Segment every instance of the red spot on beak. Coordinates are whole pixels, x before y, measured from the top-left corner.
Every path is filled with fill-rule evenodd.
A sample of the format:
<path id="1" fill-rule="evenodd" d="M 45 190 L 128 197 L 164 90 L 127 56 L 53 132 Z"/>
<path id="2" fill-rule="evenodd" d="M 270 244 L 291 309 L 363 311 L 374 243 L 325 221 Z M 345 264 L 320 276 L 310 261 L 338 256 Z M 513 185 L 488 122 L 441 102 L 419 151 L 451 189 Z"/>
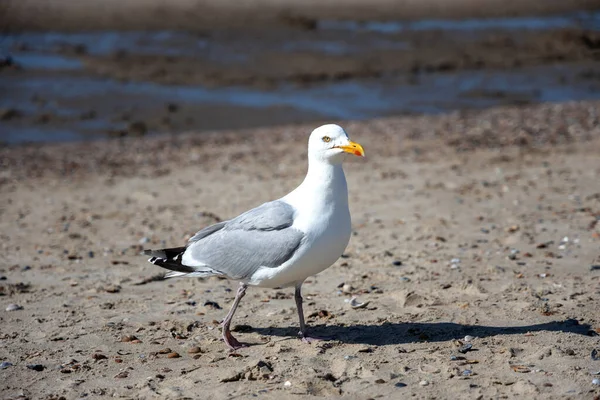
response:
<path id="1" fill-rule="evenodd" d="M 360 151 L 357 150 L 353 153 L 357 156 L 361 156 L 362 155 Z"/>

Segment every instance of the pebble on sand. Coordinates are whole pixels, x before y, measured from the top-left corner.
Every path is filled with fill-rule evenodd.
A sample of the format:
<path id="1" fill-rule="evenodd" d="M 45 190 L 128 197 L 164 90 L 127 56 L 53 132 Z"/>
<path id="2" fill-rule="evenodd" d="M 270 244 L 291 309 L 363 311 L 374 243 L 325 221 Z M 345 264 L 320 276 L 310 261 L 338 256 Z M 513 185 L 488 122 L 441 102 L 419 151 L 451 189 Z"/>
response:
<path id="1" fill-rule="evenodd" d="M 25 366 L 28 367 L 26 368 L 36 371 L 43 371 L 45 367 L 43 365 L 39 364 L 30 364 Z"/>
<path id="2" fill-rule="evenodd" d="M 468 351 L 472 349 L 472 344 L 470 343 L 466 343 L 458 348 L 458 352 L 464 354 L 468 352 Z"/>
<path id="3" fill-rule="evenodd" d="M 131 342 L 135 340 L 138 340 L 136 336 L 132 335 L 123 335 L 120 341 L 123 342 Z"/>
<path id="4" fill-rule="evenodd" d="M 348 301 L 351 307 L 351 308 L 356 309 L 364 308 L 368 306 L 369 305 L 369 301 L 363 302 L 359 302 L 357 298 L 357 297 L 354 296 Z"/>
<path id="5" fill-rule="evenodd" d="M 353 293 L 351 292 L 355 289 L 349 284 L 344 284 L 342 287 L 342 292 L 346 294 Z"/>
<path id="6" fill-rule="evenodd" d="M 23 308 L 22 306 L 15 304 L 10 304 L 6 307 L 6 311 L 13 311 L 22 310 Z"/>

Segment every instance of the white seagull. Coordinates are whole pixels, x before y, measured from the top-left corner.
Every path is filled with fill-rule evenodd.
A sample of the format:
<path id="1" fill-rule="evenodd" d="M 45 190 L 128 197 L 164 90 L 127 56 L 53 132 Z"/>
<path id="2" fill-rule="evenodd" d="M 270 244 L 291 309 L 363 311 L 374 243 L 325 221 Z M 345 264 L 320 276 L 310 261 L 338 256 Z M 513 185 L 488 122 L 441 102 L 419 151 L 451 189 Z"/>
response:
<path id="1" fill-rule="evenodd" d="M 305 279 L 330 267 L 343 253 L 351 237 L 351 221 L 348 203 L 348 192 L 342 162 L 346 153 L 365 157 L 362 146 L 349 140 L 347 133 L 338 125 L 329 124 L 319 127 L 311 133 L 308 143 L 308 171 L 304 180 L 294 191 L 279 199 L 265 203 L 232 219 L 209 226 L 196 233 L 184 247 L 156 250 L 145 250 L 144 254 L 152 256 L 148 261 L 169 270 L 167 277 L 185 276 L 196 277 L 222 276 L 241 282 L 230 311 L 222 322 L 222 334 L 225 342 L 232 351 L 245 346 L 234 338 L 230 331 L 231 320 L 249 285 L 271 288 L 294 286 L 296 303 L 300 324 L 299 336 L 308 343 L 315 339 L 308 336 L 303 313 L 301 287 Z"/>

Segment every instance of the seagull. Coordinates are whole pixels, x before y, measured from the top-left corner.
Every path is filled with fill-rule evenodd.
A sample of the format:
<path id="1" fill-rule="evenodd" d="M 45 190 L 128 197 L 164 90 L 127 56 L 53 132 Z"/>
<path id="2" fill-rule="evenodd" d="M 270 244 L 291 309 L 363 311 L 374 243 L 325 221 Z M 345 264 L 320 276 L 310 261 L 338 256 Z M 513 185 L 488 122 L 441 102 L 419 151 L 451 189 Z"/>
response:
<path id="1" fill-rule="evenodd" d="M 342 254 L 348 245 L 351 234 L 351 220 L 348 203 L 348 191 L 342 163 L 347 153 L 363 157 L 365 153 L 361 145 L 350 141 L 346 132 L 339 125 L 329 124 L 317 128 L 311 134 L 308 141 L 308 171 L 304 180 L 296 189 L 278 200 L 267 202 L 236 217 L 204 228 L 191 237 L 185 246 L 158 250 L 145 250 L 144 254 L 151 256 L 149 262 L 169 270 L 166 277 L 200 277 L 221 276 L 240 282 L 232 307 L 222 322 L 222 338 L 232 352 L 244 346 L 231 334 L 230 325 L 237 308 L 249 285 L 270 288 L 295 287 L 295 298 L 299 319 L 301 340 L 309 343 L 319 339 L 308 334 L 304 318 L 301 291 L 301 286 L 306 279 L 330 267 Z"/>

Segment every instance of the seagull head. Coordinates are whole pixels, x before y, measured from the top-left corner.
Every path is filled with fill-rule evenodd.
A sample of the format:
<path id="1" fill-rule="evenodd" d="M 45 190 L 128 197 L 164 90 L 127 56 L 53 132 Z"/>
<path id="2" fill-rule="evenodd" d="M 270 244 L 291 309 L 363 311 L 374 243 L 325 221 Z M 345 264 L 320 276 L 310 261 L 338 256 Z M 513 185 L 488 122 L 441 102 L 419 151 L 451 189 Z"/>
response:
<path id="1" fill-rule="evenodd" d="M 348 136 L 342 127 L 334 124 L 328 124 L 316 128 L 311 134 L 309 139 L 308 148 L 309 159 L 324 162 L 331 164 L 340 164 L 343 160 L 343 155 L 347 153 L 363 157 L 365 156 L 364 150 L 360 144 L 350 141 Z"/>

